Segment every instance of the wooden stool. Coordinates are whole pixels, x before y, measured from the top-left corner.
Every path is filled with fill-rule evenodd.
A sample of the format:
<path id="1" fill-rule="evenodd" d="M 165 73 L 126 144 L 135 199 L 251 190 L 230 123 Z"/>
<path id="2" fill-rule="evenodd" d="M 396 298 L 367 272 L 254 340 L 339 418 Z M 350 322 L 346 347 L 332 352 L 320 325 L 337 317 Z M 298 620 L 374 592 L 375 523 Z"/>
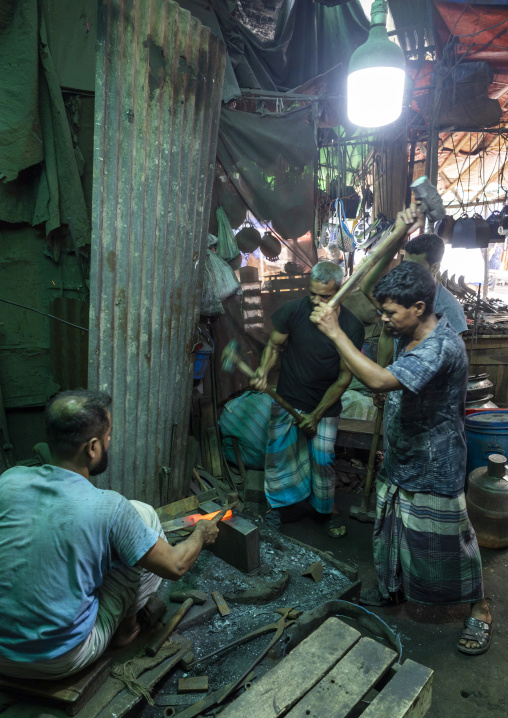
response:
<path id="1" fill-rule="evenodd" d="M 44 705 L 60 708 L 69 716 L 75 716 L 90 699 L 109 676 L 109 667 L 112 659 L 103 656 L 95 662 L 81 671 L 69 677 L 55 680 L 27 679 L 13 678 L 0 675 L 0 690 L 24 699 L 31 698 Z"/>

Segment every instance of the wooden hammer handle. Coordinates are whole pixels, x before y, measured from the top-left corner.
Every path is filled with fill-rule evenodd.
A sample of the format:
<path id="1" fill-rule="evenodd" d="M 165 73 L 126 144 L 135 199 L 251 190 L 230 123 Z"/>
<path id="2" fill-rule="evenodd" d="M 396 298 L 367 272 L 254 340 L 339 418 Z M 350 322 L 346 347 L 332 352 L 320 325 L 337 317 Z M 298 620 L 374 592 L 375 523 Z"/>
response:
<path id="1" fill-rule="evenodd" d="M 378 262 L 386 255 L 390 252 L 395 252 L 401 240 L 406 234 L 408 228 L 406 224 L 402 224 L 395 227 L 393 230 L 362 263 L 351 277 L 342 285 L 334 296 L 327 302 L 328 306 L 337 307 L 360 283 L 363 279 Z"/>
<path id="2" fill-rule="evenodd" d="M 145 651 L 148 656 L 152 657 L 156 655 L 159 650 L 175 629 L 185 615 L 192 606 L 194 602 L 192 598 L 189 598 L 184 601 L 180 607 L 170 618 L 158 636 L 150 642 Z"/>
<path id="3" fill-rule="evenodd" d="M 275 391 L 268 387 L 263 391 L 266 393 L 289 413 L 297 422 L 299 425 L 303 420 L 303 416 L 296 411 L 292 406 Z M 237 365 L 240 370 L 251 379 L 255 376 L 255 372 L 243 361 L 239 361 Z"/>

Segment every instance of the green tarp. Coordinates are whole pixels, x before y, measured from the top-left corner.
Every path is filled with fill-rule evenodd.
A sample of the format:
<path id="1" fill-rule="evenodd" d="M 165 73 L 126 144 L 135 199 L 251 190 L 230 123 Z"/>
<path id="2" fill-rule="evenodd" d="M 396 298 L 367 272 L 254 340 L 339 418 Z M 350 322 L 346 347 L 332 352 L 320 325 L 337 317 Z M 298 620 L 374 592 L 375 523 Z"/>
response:
<path id="1" fill-rule="evenodd" d="M 48 46 L 44 12 L 35 0 L 17 0 L 0 36 L 0 220 L 12 223 L 44 224 L 46 236 L 66 222 L 70 216 L 74 225 L 79 246 L 90 241 L 90 227 L 66 111 L 57 75 Z"/>

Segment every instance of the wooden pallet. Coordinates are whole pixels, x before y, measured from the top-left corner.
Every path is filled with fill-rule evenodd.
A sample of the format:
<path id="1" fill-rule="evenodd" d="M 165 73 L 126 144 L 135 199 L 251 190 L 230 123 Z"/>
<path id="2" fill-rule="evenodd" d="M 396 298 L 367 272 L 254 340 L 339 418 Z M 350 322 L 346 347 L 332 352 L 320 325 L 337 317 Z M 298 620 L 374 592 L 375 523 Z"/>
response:
<path id="1" fill-rule="evenodd" d="M 366 718 L 422 718 L 431 706 L 432 670 L 407 659 L 402 666 L 396 666 L 397 655 L 393 650 L 370 638 L 362 638 L 359 632 L 338 619 L 331 617 L 295 648 L 292 652 L 231 704 L 221 714 L 221 718 L 272 718 L 283 716 L 295 718 L 344 718 L 352 714 Z"/>

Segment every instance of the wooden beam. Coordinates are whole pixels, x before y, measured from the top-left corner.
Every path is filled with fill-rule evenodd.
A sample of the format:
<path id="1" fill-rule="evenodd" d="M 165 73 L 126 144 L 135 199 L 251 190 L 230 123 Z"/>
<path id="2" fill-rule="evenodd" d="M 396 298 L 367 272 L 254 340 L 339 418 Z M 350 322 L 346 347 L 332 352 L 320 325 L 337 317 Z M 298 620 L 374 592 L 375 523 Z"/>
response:
<path id="1" fill-rule="evenodd" d="M 447 176 L 445 173 L 440 170 L 438 174 L 444 182 L 446 182 L 447 186 L 445 191 L 448 191 L 451 181 Z M 456 189 L 451 190 L 460 203 L 461 201 L 462 203 L 462 199 L 459 195 L 455 190 Z"/>
<path id="2" fill-rule="evenodd" d="M 462 167 L 459 176 L 454 180 L 452 182 L 449 187 L 446 188 L 447 191 L 454 189 L 461 180 L 463 175 L 466 171 L 470 172 L 472 168 L 478 164 L 483 158 L 486 153 L 492 148 L 494 144 L 499 142 L 499 137 L 496 136 L 487 146 L 480 155 L 479 155 L 471 162 L 469 164 L 467 168 Z M 498 150 L 505 149 L 507 144 L 507 140 L 503 139 Z"/>
<path id="3" fill-rule="evenodd" d="M 504 168 L 508 165 L 508 158 L 506 158 L 504 163 L 500 166 L 496 174 L 495 178 L 491 176 L 484 185 L 478 193 L 472 197 L 469 201 L 474 202 L 485 190 L 489 185 L 493 183 L 498 181 L 503 172 Z"/>
<path id="4" fill-rule="evenodd" d="M 460 141 L 458 142 L 457 146 L 452 146 L 450 155 L 446 158 L 439 168 L 440 171 L 444 169 L 455 160 L 457 159 L 457 153 L 464 147 L 468 140 L 470 140 L 471 133 L 464 133 L 464 135 Z"/>

